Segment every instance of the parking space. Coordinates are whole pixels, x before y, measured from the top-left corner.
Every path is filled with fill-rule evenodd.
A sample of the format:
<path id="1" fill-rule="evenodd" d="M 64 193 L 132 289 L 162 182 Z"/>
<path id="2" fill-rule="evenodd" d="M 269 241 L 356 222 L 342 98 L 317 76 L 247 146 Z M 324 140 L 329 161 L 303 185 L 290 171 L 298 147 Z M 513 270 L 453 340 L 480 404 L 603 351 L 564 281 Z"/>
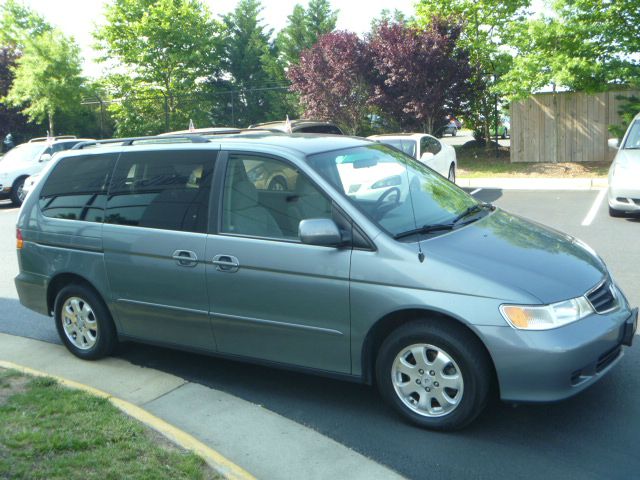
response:
<path id="1" fill-rule="evenodd" d="M 636 342 L 611 374 L 577 397 L 552 405 L 521 405 L 516 407 L 493 400 L 485 413 L 469 428 L 456 434 L 442 434 L 421 430 L 405 423 L 384 405 L 374 388 L 137 344 L 125 344 L 117 355 L 135 363 L 175 374 L 191 381 L 216 388 L 250 401 L 316 430 L 412 479 L 465 478 L 500 479 L 533 478 L 593 479 L 600 478 L 634 478 L 640 469 L 640 457 L 635 454 L 640 437 L 637 421 L 640 416 L 640 378 L 637 374 L 640 364 L 640 348 Z M 640 305 L 640 250 L 635 245 L 640 225 L 640 218 L 612 218 L 608 216 L 606 201 L 596 204 L 600 191 L 527 191 L 472 189 L 474 196 L 480 200 L 490 202 L 510 212 L 550 226 L 586 241 L 603 257 L 633 305 Z M 0 331 L 55 342 L 57 338 L 51 321 L 19 306 L 12 278 L 17 274 L 14 232 L 17 210 L 0 205 Z M 590 212 L 595 209 L 591 223 L 583 224 Z"/>

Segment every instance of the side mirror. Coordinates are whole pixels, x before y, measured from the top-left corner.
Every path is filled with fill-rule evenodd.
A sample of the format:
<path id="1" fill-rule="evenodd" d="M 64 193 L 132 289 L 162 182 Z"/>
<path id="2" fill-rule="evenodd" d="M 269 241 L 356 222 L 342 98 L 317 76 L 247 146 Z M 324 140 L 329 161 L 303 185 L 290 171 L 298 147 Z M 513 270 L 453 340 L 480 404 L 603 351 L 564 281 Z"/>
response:
<path id="1" fill-rule="evenodd" d="M 434 157 L 434 154 L 430 152 L 424 152 L 420 158 L 420 160 L 424 162 L 430 160 Z"/>
<path id="2" fill-rule="evenodd" d="M 608 139 L 608 145 L 610 148 L 617 149 L 619 148 L 619 139 L 617 138 L 612 138 Z"/>
<path id="3" fill-rule="evenodd" d="M 338 227 L 334 221 L 330 219 L 318 218 L 320 219 L 306 219 L 299 222 L 299 237 L 302 243 L 311 245 L 335 247 L 339 246 L 342 242 L 342 237 Z"/>
<path id="4" fill-rule="evenodd" d="M 39 159 L 39 162 L 46 162 L 50 160 L 51 160 L 52 156 L 51 154 L 45 153 L 46 154 L 42 154 Z"/>

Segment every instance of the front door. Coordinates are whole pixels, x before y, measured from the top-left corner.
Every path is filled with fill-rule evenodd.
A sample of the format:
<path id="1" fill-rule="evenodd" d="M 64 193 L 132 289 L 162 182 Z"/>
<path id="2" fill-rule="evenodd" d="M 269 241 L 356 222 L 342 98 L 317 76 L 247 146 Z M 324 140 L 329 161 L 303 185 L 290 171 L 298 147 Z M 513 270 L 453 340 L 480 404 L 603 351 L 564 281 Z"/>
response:
<path id="1" fill-rule="evenodd" d="M 206 288 L 205 259 L 206 237 L 212 170 L 216 152 L 209 150 L 177 150 L 166 151 L 127 152 L 120 155 L 112 181 L 106 208 L 103 239 L 106 267 L 116 313 L 124 335 L 138 339 L 209 351 L 216 350 L 208 315 L 209 302 Z"/>
<path id="2" fill-rule="evenodd" d="M 221 201 L 221 221 L 216 230 L 207 240 L 207 281 L 211 305 L 211 318 L 219 352 L 334 372 L 351 373 L 350 351 L 349 280 L 351 250 L 305 245 L 299 242 L 297 235 L 298 223 L 305 218 L 332 218 L 332 204 L 306 177 L 285 161 L 268 157 L 236 153 L 230 155 L 226 166 Z"/>

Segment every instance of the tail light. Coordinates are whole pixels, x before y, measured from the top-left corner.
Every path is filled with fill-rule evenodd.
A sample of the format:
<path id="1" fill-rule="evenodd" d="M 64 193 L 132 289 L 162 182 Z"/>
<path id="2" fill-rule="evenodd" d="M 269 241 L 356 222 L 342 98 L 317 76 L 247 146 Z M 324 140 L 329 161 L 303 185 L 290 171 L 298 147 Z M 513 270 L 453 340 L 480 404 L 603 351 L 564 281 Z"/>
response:
<path id="1" fill-rule="evenodd" d="M 19 228 L 16 228 L 16 248 L 18 249 L 22 249 L 24 245 L 24 242 L 21 231 Z"/>

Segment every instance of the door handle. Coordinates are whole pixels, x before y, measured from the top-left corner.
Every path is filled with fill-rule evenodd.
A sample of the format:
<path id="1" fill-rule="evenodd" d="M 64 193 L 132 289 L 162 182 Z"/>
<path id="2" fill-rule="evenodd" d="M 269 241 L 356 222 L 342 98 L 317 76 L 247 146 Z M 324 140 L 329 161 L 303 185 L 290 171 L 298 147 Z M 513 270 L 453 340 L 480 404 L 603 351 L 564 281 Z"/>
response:
<path id="1" fill-rule="evenodd" d="M 186 250 L 177 250 L 173 252 L 172 257 L 176 262 L 177 265 L 187 267 L 193 267 L 197 265 L 197 256 L 195 252 Z"/>
<path id="2" fill-rule="evenodd" d="M 212 262 L 216 267 L 218 271 L 229 273 L 233 273 L 238 271 L 240 265 L 238 260 L 236 257 L 229 255 L 217 255 L 213 257 Z"/>

